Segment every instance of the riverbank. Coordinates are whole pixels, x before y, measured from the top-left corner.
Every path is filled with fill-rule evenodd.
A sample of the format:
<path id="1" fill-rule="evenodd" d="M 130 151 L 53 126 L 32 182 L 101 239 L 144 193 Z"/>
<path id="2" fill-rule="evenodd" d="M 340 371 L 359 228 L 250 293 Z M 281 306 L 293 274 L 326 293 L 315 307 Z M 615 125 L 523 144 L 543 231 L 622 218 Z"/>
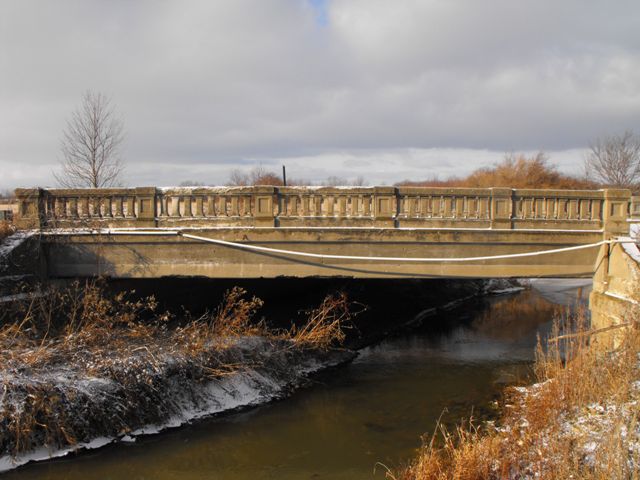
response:
<path id="1" fill-rule="evenodd" d="M 252 318 L 262 302 L 256 298 L 248 298 L 242 289 L 231 290 L 216 311 L 208 316 L 182 321 L 157 313 L 154 299 L 130 301 L 123 294 L 110 299 L 95 285 L 77 286 L 63 291 L 51 291 L 14 312 L 15 322 L 6 322 L 0 329 L 0 472 L 28 462 L 66 454 L 79 448 L 94 448 L 117 440 L 130 441 L 137 436 L 180 425 L 199 417 L 268 401 L 286 395 L 302 383 L 309 373 L 353 359 L 353 351 L 337 348 L 344 337 L 342 327 L 349 317 L 348 302 L 344 296 L 327 297 L 319 307 L 310 311 L 305 326 L 285 331 L 274 331 Z"/>
<path id="2" fill-rule="evenodd" d="M 601 342 L 596 342 L 582 314 L 555 324 L 547 349 L 538 348 L 535 367 L 537 381 L 533 386 L 509 389 L 505 398 L 502 417 L 495 423 L 476 424 L 472 419 L 452 432 L 442 426 L 428 439 L 411 465 L 396 472 L 388 472 L 388 477 L 398 480 L 579 478 L 584 479 L 637 479 L 640 464 L 640 333 L 636 326 L 626 330 L 624 338 L 618 337 L 619 345 L 614 351 L 604 349 Z"/>

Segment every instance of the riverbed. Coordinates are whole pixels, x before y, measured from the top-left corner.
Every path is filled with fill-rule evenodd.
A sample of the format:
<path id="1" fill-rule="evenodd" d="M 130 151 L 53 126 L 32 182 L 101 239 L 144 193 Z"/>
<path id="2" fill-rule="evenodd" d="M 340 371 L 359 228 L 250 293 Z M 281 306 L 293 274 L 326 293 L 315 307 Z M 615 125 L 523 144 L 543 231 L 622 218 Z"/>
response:
<path id="1" fill-rule="evenodd" d="M 351 479 L 384 478 L 384 465 L 394 466 L 411 460 L 420 444 L 421 436 L 431 436 L 439 418 L 449 426 L 470 415 L 487 420 L 498 413 L 494 406 L 505 386 L 526 383 L 531 377 L 530 367 L 538 334 L 543 337 L 550 331 L 553 312 L 586 297 L 590 281 L 556 280 L 537 280 L 530 289 L 516 294 L 489 297 L 425 319 L 421 326 L 394 334 L 375 345 L 364 348 L 353 362 L 314 376 L 306 388 L 298 390 L 289 398 L 249 410 L 214 417 L 174 430 L 38 464 L 31 464 L 0 476 L 4 479 L 222 479 Z"/>

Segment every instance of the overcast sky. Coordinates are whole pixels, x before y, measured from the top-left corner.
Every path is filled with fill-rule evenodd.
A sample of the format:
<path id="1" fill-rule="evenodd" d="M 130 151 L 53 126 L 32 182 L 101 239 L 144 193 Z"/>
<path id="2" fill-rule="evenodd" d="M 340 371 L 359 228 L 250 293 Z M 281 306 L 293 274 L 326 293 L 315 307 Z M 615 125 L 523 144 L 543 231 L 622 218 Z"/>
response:
<path id="1" fill-rule="evenodd" d="M 593 0 L 184 0 L 178 1 L 0 0 L 0 188 L 54 184 L 52 173 L 60 160 L 60 138 L 65 122 L 87 89 L 110 95 L 127 128 L 124 149 L 128 185 L 171 185 L 189 179 L 211 184 L 224 184 L 233 168 L 287 165 L 289 176 L 318 181 L 332 174 L 352 179 L 362 175 L 369 183 L 388 184 L 407 178 L 459 175 L 500 160 L 505 152 L 546 150 L 563 171 L 579 173 L 583 150 L 593 138 L 630 129 L 640 132 L 640 2 L 634 0 L 597 1 Z"/>

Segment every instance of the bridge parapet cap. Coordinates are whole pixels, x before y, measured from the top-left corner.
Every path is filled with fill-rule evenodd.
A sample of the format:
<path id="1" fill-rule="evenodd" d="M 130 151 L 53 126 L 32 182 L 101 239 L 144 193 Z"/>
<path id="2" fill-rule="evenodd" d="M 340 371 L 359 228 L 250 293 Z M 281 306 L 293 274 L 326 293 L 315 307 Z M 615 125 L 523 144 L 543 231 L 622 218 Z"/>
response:
<path id="1" fill-rule="evenodd" d="M 275 194 L 275 187 L 271 186 L 189 186 L 187 187 L 160 187 L 156 188 L 158 195 L 230 195 L 265 194 Z"/>

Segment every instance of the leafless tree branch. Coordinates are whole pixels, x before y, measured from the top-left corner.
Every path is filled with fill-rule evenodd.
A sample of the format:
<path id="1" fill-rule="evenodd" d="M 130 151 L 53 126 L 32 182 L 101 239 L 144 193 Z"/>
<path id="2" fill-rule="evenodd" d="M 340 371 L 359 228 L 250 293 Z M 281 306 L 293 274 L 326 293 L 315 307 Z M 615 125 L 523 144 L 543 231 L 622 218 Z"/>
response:
<path id="1" fill-rule="evenodd" d="M 120 151 L 124 138 L 124 128 L 123 121 L 116 117 L 110 99 L 103 94 L 88 91 L 83 95 L 80 107 L 73 112 L 64 129 L 61 141 L 61 151 L 63 155 L 62 170 L 53 174 L 60 186 L 69 188 L 80 187 L 90 187 L 97 188 L 114 186 L 120 182 L 123 169 Z"/>
<path id="2" fill-rule="evenodd" d="M 590 150 L 585 159 L 585 168 L 587 176 L 606 185 L 621 188 L 632 188 L 640 182 L 640 136 L 634 135 L 632 131 L 627 131 L 622 135 L 617 135 L 600 138 L 590 145 Z"/>

